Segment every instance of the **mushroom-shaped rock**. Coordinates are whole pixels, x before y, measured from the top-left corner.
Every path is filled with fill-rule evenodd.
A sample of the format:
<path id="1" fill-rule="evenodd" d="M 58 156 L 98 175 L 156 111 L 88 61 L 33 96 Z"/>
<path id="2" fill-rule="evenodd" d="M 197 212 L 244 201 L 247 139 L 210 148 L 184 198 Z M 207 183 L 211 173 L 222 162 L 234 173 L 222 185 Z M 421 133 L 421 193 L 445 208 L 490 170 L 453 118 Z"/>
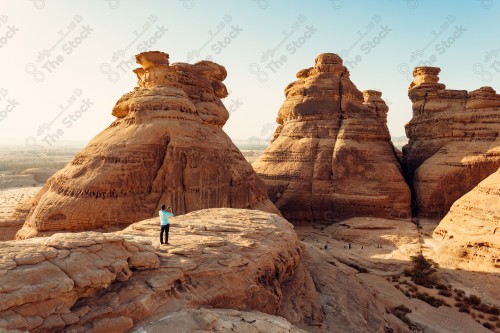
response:
<path id="1" fill-rule="evenodd" d="M 259 209 L 279 214 L 278 210 L 268 199 L 265 185 L 253 170 L 242 154 L 222 129 L 230 115 L 220 99 L 228 94 L 223 81 L 227 74 L 223 66 L 205 61 L 193 65 L 182 63 L 169 65 L 168 54 L 161 52 L 146 52 L 139 54 L 136 58 L 141 67 L 134 71 L 138 77 L 138 87 L 119 98 L 112 112 L 117 118 L 111 125 L 99 134 L 67 165 L 53 176 L 33 199 L 23 227 L 17 234 L 18 239 L 52 234 L 59 231 L 111 230 L 124 227 L 136 221 L 155 216 L 163 203 L 173 206 L 174 213 L 180 214 L 206 208 L 225 207 Z"/>

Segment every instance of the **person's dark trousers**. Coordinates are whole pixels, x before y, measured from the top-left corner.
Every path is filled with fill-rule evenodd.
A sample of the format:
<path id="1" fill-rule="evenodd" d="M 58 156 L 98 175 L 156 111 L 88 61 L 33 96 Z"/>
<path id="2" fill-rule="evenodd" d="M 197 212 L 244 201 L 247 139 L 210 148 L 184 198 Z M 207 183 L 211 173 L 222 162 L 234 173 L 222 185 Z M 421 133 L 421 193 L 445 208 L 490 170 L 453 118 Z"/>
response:
<path id="1" fill-rule="evenodd" d="M 168 243 L 169 229 L 169 224 L 165 225 L 161 225 L 160 238 L 160 243 L 163 244 L 164 244 L 163 237 L 164 232 L 165 234 L 165 243 Z"/>

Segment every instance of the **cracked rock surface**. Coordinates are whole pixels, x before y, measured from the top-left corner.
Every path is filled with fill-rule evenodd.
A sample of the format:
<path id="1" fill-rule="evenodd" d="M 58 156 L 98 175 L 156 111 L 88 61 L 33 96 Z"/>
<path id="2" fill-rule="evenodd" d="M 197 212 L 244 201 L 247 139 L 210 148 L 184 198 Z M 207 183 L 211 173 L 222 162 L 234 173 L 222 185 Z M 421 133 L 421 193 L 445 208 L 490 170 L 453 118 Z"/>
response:
<path id="1" fill-rule="evenodd" d="M 3 242 L 0 248 L 0 328 L 7 329 L 27 330 L 31 332 L 125 332 L 144 319 L 153 320 L 182 308 L 208 306 L 241 310 L 254 310 L 287 318 L 293 323 L 312 324 L 323 320 L 319 298 L 309 273 L 304 270 L 301 262 L 302 248 L 291 224 L 279 216 L 259 211 L 231 209 L 207 209 L 171 218 L 170 245 L 159 245 L 159 220 L 156 218 L 135 223 L 123 231 L 112 233 L 89 232 L 56 234 L 49 237 Z"/>

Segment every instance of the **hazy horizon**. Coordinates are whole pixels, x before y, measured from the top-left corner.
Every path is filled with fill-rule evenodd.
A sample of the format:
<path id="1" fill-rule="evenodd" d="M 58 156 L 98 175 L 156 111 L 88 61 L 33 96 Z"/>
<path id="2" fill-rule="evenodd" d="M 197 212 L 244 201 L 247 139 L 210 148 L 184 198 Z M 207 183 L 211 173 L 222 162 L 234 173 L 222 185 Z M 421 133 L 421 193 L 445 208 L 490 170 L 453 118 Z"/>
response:
<path id="1" fill-rule="evenodd" d="M 380 2 L 355 0 L 328 0 L 315 2 L 274 0 L 222 1 L 211 2 L 196 0 L 145 1 L 141 2 L 97 0 L 83 2 L 56 0 L 19 1 L 5 0 L 0 8 L 0 54 L 2 79 L 0 83 L 0 139 L 15 144 L 57 146 L 69 141 L 83 146 L 114 120 L 111 111 L 116 101 L 136 86 L 134 55 L 145 50 L 159 50 L 169 53 L 171 62 L 194 62 L 208 58 L 226 67 L 228 74 L 225 83 L 231 93 L 223 100 L 231 115 L 223 130 L 235 141 L 254 140 L 267 141 L 274 131 L 277 112 L 284 99 L 283 91 L 300 69 L 313 66 L 315 57 L 320 53 L 331 52 L 341 55 L 353 81 L 360 90 L 380 90 L 389 107 L 388 126 L 393 137 L 405 137 L 404 124 L 411 119 L 411 105 L 407 93 L 413 67 L 421 64 L 441 67 L 440 81 L 450 89 L 473 90 L 483 86 L 500 87 L 500 45 L 493 43 L 499 30 L 500 4 L 492 0 L 451 1 L 397 0 Z"/>

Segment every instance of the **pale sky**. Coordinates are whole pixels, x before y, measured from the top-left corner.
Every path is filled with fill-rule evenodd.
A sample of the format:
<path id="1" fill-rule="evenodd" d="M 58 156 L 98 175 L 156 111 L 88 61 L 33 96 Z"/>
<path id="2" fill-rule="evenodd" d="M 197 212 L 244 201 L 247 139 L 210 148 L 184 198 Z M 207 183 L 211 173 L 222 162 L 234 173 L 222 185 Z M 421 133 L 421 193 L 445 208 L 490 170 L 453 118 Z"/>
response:
<path id="1" fill-rule="evenodd" d="M 296 72 L 303 68 L 311 67 L 317 54 L 328 52 L 340 53 L 350 71 L 352 80 L 360 90 L 373 89 L 380 90 L 389 106 L 388 125 L 393 136 L 404 136 L 404 124 L 411 119 L 411 106 L 407 93 L 413 67 L 424 64 L 441 67 L 441 80 L 448 88 L 473 90 L 486 85 L 500 90 L 500 1 L 496 0 L 313 0 L 174 0 L 152 1 L 109 0 L 0 0 L 0 139 L 3 143 L 57 145 L 70 141 L 87 142 L 112 122 L 111 110 L 117 100 L 136 86 L 136 76 L 131 70 L 138 66 L 130 61 L 136 53 L 147 50 L 159 50 L 169 53 L 171 62 L 194 62 L 204 59 L 210 59 L 226 67 L 229 75 L 225 82 L 231 94 L 223 101 L 231 112 L 224 129 L 233 140 L 266 139 L 272 134 L 278 109 L 284 100 L 284 88 L 295 79 Z M 45 138 L 50 133 L 53 140 Z"/>

